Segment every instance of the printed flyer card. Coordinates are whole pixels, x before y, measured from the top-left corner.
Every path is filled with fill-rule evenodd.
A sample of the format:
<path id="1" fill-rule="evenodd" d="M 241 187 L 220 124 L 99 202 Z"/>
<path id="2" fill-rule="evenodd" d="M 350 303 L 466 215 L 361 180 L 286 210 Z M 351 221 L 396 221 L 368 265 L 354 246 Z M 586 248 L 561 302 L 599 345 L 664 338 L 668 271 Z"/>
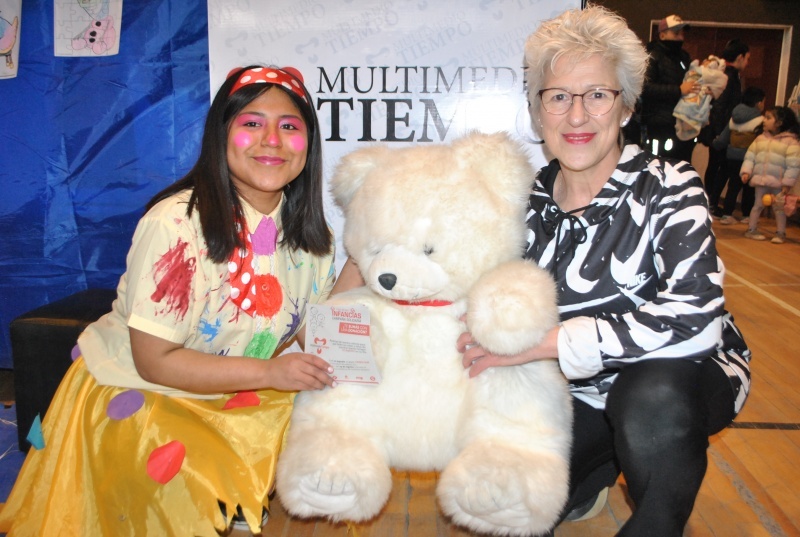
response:
<path id="1" fill-rule="evenodd" d="M 316 354 L 328 362 L 335 369 L 331 376 L 339 383 L 380 384 L 381 377 L 372 353 L 370 342 L 370 319 L 368 309 L 362 305 L 335 306 L 325 305 L 314 305 L 310 307 L 305 352 Z"/>

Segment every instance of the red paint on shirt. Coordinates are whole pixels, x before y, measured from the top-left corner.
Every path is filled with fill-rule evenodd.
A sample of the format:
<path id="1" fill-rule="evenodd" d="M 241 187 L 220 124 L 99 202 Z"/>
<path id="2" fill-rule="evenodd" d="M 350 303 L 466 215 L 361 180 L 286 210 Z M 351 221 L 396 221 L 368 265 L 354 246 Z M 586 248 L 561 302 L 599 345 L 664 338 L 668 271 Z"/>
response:
<path id="1" fill-rule="evenodd" d="M 164 254 L 154 266 L 154 280 L 156 284 L 156 289 L 151 298 L 156 304 L 166 300 L 167 311 L 174 312 L 178 320 L 182 320 L 188 311 L 190 301 L 192 282 L 195 272 L 196 261 L 194 257 L 187 259 L 185 255 L 188 243 L 179 239 L 176 245 Z"/>
<path id="2" fill-rule="evenodd" d="M 256 301 L 256 313 L 261 316 L 267 317 L 271 317 L 279 311 L 283 301 L 283 294 L 281 286 L 276 277 L 271 274 L 264 274 L 262 275 L 255 275 L 254 280 L 254 284 L 256 288 L 255 303 Z"/>

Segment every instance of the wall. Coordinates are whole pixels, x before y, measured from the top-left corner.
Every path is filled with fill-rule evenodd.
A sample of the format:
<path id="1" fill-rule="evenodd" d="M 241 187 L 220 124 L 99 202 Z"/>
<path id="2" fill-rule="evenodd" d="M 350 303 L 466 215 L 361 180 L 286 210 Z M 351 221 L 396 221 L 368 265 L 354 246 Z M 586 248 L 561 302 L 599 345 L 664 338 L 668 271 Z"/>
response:
<path id="1" fill-rule="evenodd" d="M 134 227 L 146 202 L 155 193 L 185 173 L 194 162 L 209 101 L 206 0 L 155 0 L 144 2 L 124 1 L 119 55 L 67 59 L 53 56 L 53 1 L 25 0 L 22 5 L 18 77 L 0 81 L 0 302 L 0 368 L 12 367 L 8 328 L 15 316 L 89 287 L 117 287 Z"/>
<path id="2" fill-rule="evenodd" d="M 593 3 L 605 6 L 625 17 L 630 26 L 645 43 L 650 40 L 650 21 L 671 14 L 677 14 L 685 20 L 749 24 L 770 24 L 793 25 L 793 31 L 790 62 L 785 99 L 800 80 L 800 2 L 796 0 L 751 0 L 699 1 L 689 2 L 673 0 L 649 0 L 645 2 L 638 0 L 594 0 Z"/>

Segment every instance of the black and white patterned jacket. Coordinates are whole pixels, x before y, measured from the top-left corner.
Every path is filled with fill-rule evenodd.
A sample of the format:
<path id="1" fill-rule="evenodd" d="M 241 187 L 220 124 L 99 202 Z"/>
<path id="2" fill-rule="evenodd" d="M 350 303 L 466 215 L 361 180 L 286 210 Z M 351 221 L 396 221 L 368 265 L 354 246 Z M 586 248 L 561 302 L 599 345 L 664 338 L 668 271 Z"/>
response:
<path id="1" fill-rule="evenodd" d="M 528 216 L 528 248 L 525 256 L 551 272 L 557 281 L 562 328 L 559 335 L 559 361 L 575 396 L 600 409 L 620 367 L 649 358 L 714 359 L 727 374 L 737 395 L 735 411 L 740 411 L 750 387 L 750 352 L 725 307 L 722 288 L 724 267 L 718 256 L 702 183 L 695 170 L 685 162 L 663 161 L 633 145 L 627 145 L 609 181 L 580 216 L 562 212 L 551 196 L 559 165 L 555 160 L 539 172 L 531 195 Z"/>

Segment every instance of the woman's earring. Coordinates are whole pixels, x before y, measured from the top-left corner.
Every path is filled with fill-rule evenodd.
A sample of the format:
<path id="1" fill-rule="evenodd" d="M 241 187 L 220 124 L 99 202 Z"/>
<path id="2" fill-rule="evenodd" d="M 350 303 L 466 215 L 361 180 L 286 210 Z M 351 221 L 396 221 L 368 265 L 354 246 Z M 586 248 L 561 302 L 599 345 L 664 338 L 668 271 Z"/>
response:
<path id="1" fill-rule="evenodd" d="M 631 118 L 630 116 L 626 118 L 621 122 L 621 127 L 626 127 L 629 122 Z"/>

